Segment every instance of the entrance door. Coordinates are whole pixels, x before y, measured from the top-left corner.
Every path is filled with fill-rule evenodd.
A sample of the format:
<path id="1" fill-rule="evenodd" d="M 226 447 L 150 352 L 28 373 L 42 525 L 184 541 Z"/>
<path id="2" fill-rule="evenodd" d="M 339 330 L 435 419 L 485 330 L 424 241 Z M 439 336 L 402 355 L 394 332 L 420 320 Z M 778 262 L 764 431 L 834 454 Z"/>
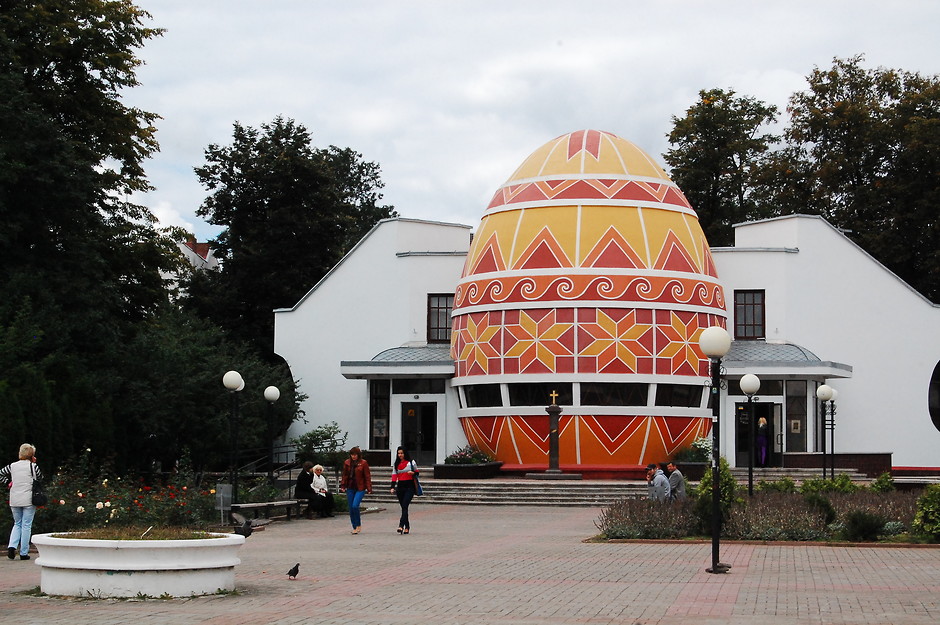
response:
<path id="1" fill-rule="evenodd" d="M 736 402 L 735 407 L 735 463 L 737 467 L 747 467 L 749 463 L 749 452 L 753 436 L 754 452 L 754 466 L 777 466 L 779 462 L 779 450 L 775 450 L 774 408 L 775 404 L 766 402 L 752 402 L 754 432 L 749 428 L 748 402 Z M 763 464 L 761 456 L 761 447 L 762 441 L 766 449 Z M 766 422 L 765 428 L 759 429 L 758 425 L 762 417 Z M 763 442 L 758 435 L 763 433 L 766 437 Z"/>
<path id="2" fill-rule="evenodd" d="M 412 457 L 419 466 L 429 467 L 435 463 L 437 404 L 425 402 L 402 403 L 402 430 L 401 435 L 402 445 L 411 453 Z"/>

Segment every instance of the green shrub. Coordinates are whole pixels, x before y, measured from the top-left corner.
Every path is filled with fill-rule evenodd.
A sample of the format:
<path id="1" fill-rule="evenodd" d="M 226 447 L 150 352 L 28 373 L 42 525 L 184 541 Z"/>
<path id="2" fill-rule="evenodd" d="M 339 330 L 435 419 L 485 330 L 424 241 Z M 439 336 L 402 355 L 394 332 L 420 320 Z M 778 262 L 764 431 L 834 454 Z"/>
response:
<path id="1" fill-rule="evenodd" d="M 337 494 L 333 493 L 334 503 L 334 507 L 333 509 L 334 513 L 343 513 L 348 512 L 348 500 L 345 495 Z"/>
<path id="2" fill-rule="evenodd" d="M 848 514 L 855 510 L 865 510 L 881 516 L 887 521 L 896 521 L 908 528 L 912 525 L 917 508 L 918 493 L 909 491 L 899 491 L 879 493 L 866 489 L 861 489 L 853 493 L 842 493 L 834 492 L 825 494 L 836 510 L 837 520 L 844 523 Z"/>
<path id="3" fill-rule="evenodd" d="M 243 503 L 249 503 L 273 501 L 278 500 L 282 498 L 282 493 L 280 489 L 270 484 L 265 476 L 256 478 L 244 479 L 239 480 L 239 487 L 238 502 Z"/>
<path id="4" fill-rule="evenodd" d="M 687 499 L 682 501 L 662 502 L 644 499 L 622 499 L 615 502 L 609 507 L 603 510 L 595 525 L 607 539 L 654 539 L 679 538 L 695 535 L 698 529 L 699 521 L 694 509 L 694 501 Z"/>
<path id="5" fill-rule="evenodd" d="M 335 469 L 341 467 L 347 455 L 346 444 L 348 433 L 341 431 L 337 423 L 334 421 L 317 427 L 312 430 L 292 439 L 291 443 L 295 445 L 297 458 L 300 462 L 308 461 Z"/>
<path id="6" fill-rule="evenodd" d="M 847 515 L 845 520 L 843 533 L 845 538 L 852 542 L 872 542 L 877 540 L 878 536 L 886 522 L 885 518 L 879 514 L 864 510 L 854 510 Z"/>
<path id="7" fill-rule="evenodd" d="M 852 482 L 848 474 L 842 473 L 833 478 L 822 479 L 820 478 L 805 480 L 800 487 L 800 492 L 804 494 L 815 492 L 833 492 L 852 493 L 859 490 L 859 486 Z"/>
<path id="8" fill-rule="evenodd" d="M 881 535 L 886 536 L 894 536 L 902 534 L 907 530 L 904 524 L 898 521 L 890 521 L 886 523 L 882 529 Z"/>
<path id="9" fill-rule="evenodd" d="M 888 492 L 892 492 L 896 490 L 892 475 L 888 472 L 884 472 L 875 479 L 870 486 L 870 489 L 875 492 L 883 493 Z"/>
<path id="10" fill-rule="evenodd" d="M 819 493 L 808 493 L 803 496 L 804 500 L 809 507 L 820 515 L 823 520 L 825 525 L 829 525 L 835 521 L 837 517 L 834 507 L 828 499 Z"/>
<path id="11" fill-rule="evenodd" d="M 928 536 L 934 539 L 940 539 L 940 484 L 932 484 L 927 486 L 917 501 L 916 513 L 912 526 L 912 530 L 919 535 Z"/>
<path id="12" fill-rule="evenodd" d="M 767 492 L 746 498 L 732 509 L 729 517 L 723 528 L 723 535 L 729 539 L 750 540 L 792 540 L 796 541 L 823 540 L 828 537 L 825 520 L 819 509 L 800 497 L 784 493 Z"/>
<path id="13" fill-rule="evenodd" d="M 480 464 L 495 461 L 491 455 L 475 446 L 469 444 L 457 449 L 446 457 L 445 456 L 444 464 Z"/>
<path id="14" fill-rule="evenodd" d="M 723 520 L 728 519 L 731 509 L 738 500 L 738 485 L 726 460 L 722 457 L 719 462 L 719 499 L 720 513 Z M 712 525 L 713 493 L 712 486 L 712 469 L 707 468 L 700 482 L 696 494 L 695 508 L 701 522 L 701 527 L 703 531 L 709 530 Z"/>
<path id="15" fill-rule="evenodd" d="M 38 508 L 34 525 L 34 533 L 61 532 L 87 528 L 117 526 L 176 526 L 202 529 L 218 523 L 219 515 L 215 507 L 215 490 L 197 484 L 188 468 L 188 463 L 181 462 L 180 471 L 163 483 L 153 483 L 137 478 L 114 475 L 107 461 L 99 461 L 88 448 L 79 457 L 66 463 L 63 468 L 45 480 L 49 504 Z"/>
<path id="16" fill-rule="evenodd" d="M 711 458 L 712 441 L 710 437 L 699 437 L 688 447 L 682 448 L 671 457 L 672 461 L 678 464 L 683 463 L 694 463 L 709 462 Z"/>
<path id="17" fill-rule="evenodd" d="M 792 493 L 797 492 L 797 487 L 795 481 L 787 475 L 779 480 L 771 481 L 759 480 L 755 488 L 759 492 L 769 492 Z"/>

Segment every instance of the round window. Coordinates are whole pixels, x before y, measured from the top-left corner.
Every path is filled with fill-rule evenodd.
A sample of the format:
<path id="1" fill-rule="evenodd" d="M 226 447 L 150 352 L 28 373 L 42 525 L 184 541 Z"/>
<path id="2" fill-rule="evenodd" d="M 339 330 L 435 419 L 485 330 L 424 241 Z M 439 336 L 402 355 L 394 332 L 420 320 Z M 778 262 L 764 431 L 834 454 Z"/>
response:
<path id="1" fill-rule="evenodd" d="M 932 374 L 929 386 L 928 395 L 928 404 L 930 416 L 935 427 L 940 431 L 940 362 L 938 362 Z"/>

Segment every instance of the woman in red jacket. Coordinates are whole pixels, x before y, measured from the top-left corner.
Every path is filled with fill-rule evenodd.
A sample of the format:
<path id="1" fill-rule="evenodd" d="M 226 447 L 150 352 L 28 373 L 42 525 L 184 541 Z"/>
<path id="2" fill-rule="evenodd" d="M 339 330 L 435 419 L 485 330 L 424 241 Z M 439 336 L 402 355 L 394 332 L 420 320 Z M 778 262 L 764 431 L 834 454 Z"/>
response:
<path id="1" fill-rule="evenodd" d="M 399 526 L 397 530 L 398 534 L 410 534 L 410 527 L 408 509 L 416 491 L 414 483 L 414 478 L 418 471 L 415 464 L 410 455 L 403 447 L 399 446 L 397 450 L 397 455 L 392 467 L 392 479 L 391 492 L 396 494 L 401 507 L 401 514 Z"/>
<path id="2" fill-rule="evenodd" d="M 350 457 L 344 461 L 340 490 L 346 492 L 348 502 L 350 519 L 353 528 L 351 534 L 358 534 L 361 530 L 361 522 L 360 505 L 364 495 L 372 493 L 371 473 L 368 463 L 361 456 L 361 449 L 357 446 L 349 450 Z"/>

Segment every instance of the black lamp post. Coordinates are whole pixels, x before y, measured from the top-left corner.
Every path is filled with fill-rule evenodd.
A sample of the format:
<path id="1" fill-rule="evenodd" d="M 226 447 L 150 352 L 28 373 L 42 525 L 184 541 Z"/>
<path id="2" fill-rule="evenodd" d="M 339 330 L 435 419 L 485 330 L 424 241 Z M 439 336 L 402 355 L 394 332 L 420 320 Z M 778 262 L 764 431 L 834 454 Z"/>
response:
<path id="1" fill-rule="evenodd" d="M 240 374 L 236 371 L 229 371 L 223 377 L 223 385 L 229 390 L 231 397 L 230 430 L 231 443 L 230 448 L 230 482 L 232 486 L 232 502 L 237 504 L 238 480 L 237 462 L 238 454 L 238 393 L 244 389 L 245 384 Z"/>
<path id="2" fill-rule="evenodd" d="M 749 425 L 748 430 L 749 443 L 748 444 L 749 451 L 748 456 L 748 495 L 753 497 L 753 472 L 755 461 L 754 452 L 755 454 L 756 430 L 754 421 L 753 404 L 753 399 L 760 387 L 760 381 L 757 375 L 751 374 L 745 374 L 740 381 L 740 387 L 742 391 L 747 397 L 748 406 L 747 415 Z"/>
<path id="3" fill-rule="evenodd" d="M 549 416 L 549 467 L 546 473 L 551 474 L 560 474 L 559 461 L 559 436 L 558 432 L 559 424 L 559 417 L 562 411 L 561 407 L 556 404 L 558 394 L 555 390 L 549 395 L 552 399 L 552 404 L 545 408 Z"/>
<path id="4" fill-rule="evenodd" d="M 833 399 L 834 389 L 824 384 L 817 388 L 816 395 L 821 403 L 823 425 L 822 432 L 822 449 L 823 453 L 822 462 L 822 477 L 826 480 L 827 473 L 826 432 L 830 430 L 829 424 L 830 420 L 827 416 L 827 410 L 826 403 Z M 830 477 L 834 478 L 834 461 L 833 464 L 833 473 Z"/>
<path id="5" fill-rule="evenodd" d="M 274 452 L 274 403 L 279 399 L 280 393 L 279 389 L 275 386 L 268 386 L 264 391 L 264 397 L 268 404 L 268 412 L 267 410 L 268 424 L 269 458 L 268 477 L 268 482 L 273 485 L 274 481 L 273 470 L 275 461 Z"/>
<path id="6" fill-rule="evenodd" d="M 725 573 L 732 567 L 719 561 L 720 536 L 721 528 L 720 501 L 720 407 L 721 359 L 728 353 L 731 343 L 731 337 L 725 329 L 719 326 L 712 326 L 702 331 L 699 342 L 702 353 L 710 359 L 712 420 L 712 508 L 712 565 L 706 571 L 714 574 Z"/>
<path id="7" fill-rule="evenodd" d="M 829 418 L 828 422 L 830 445 L 830 476 L 833 480 L 835 477 L 835 467 L 836 463 L 835 459 L 834 438 L 836 407 L 835 401 L 839 391 L 833 388 L 832 391 L 832 395 L 829 402 Z"/>

